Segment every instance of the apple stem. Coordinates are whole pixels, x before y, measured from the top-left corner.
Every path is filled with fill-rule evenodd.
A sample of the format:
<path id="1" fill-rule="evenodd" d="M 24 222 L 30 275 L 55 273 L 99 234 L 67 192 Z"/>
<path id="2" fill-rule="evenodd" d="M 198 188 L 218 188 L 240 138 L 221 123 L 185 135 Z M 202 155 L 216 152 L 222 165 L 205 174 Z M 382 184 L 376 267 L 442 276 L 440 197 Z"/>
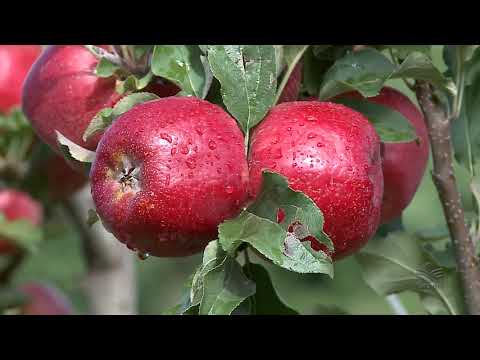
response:
<path id="1" fill-rule="evenodd" d="M 433 166 L 432 177 L 441 201 L 444 214 L 455 251 L 456 261 L 464 290 L 466 304 L 468 312 L 473 315 L 480 315 L 480 271 L 478 265 L 478 260 L 475 253 L 475 247 L 466 224 L 464 213 L 453 167 L 453 149 L 450 131 L 450 121 L 444 109 L 434 98 L 433 89 L 430 84 L 424 81 L 416 81 L 415 86 L 417 98 L 425 118 L 431 145 L 433 160 Z"/>
<path id="2" fill-rule="evenodd" d="M 87 277 L 84 284 L 86 293 L 89 300 L 91 313 L 97 315 L 133 315 L 137 313 L 137 291 L 135 261 L 135 255 L 130 252 L 108 232 L 104 228 L 99 221 L 90 228 L 84 219 L 89 209 L 94 207 L 90 194 L 90 190 L 88 186 L 73 197 L 65 201 L 64 206 L 78 232 L 82 240 L 87 266 Z"/>
<path id="3" fill-rule="evenodd" d="M 408 312 L 402 303 L 398 295 L 396 294 L 392 294 L 388 296 L 387 295 L 386 299 L 393 311 L 395 315 L 408 315 Z"/>

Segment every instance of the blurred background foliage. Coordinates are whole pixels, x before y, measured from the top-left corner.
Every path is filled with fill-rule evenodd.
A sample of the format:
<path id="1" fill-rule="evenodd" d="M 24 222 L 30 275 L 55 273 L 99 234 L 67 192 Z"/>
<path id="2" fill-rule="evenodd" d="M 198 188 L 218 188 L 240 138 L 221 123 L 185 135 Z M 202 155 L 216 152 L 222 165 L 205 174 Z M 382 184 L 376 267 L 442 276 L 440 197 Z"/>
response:
<path id="1" fill-rule="evenodd" d="M 353 256 L 335 263 L 335 277 L 332 281 L 328 276 L 312 274 L 302 275 L 286 271 L 278 267 L 267 266 L 279 294 L 288 305 L 304 314 L 391 314 L 392 310 L 386 300 L 370 289 L 362 279 L 360 267 Z M 86 270 L 79 236 L 59 206 L 46 226 L 45 240 L 36 253 L 30 255 L 15 275 L 12 283 L 19 284 L 28 281 L 47 281 L 62 289 L 71 299 L 78 313 L 86 313 L 87 303 L 81 287 Z M 144 260 L 136 260 L 138 278 L 140 314 L 159 314 L 175 304 L 182 294 L 182 286 L 201 260 L 202 254 L 186 258 L 151 258 Z M 403 215 L 403 221 L 406 231 L 413 233 L 426 228 L 441 228 L 446 226 L 438 196 L 430 176 L 431 160 L 419 189 L 414 199 Z M 414 293 L 401 293 L 400 297 L 410 314 L 424 314 L 425 310 Z M 459 186 L 463 196 L 466 210 L 471 209 L 472 204 L 468 189 L 466 169 L 456 165 Z M 400 90 L 406 94 L 416 103 L 415 96 L 401 80 L 391 80 L 387 84 Z M 446 69 L 442 57 L 442 46 L 433 46 L 433 60 L 440 70 Z M 263 261 L 257 258 L 252 260 L 258 262 Z"/>

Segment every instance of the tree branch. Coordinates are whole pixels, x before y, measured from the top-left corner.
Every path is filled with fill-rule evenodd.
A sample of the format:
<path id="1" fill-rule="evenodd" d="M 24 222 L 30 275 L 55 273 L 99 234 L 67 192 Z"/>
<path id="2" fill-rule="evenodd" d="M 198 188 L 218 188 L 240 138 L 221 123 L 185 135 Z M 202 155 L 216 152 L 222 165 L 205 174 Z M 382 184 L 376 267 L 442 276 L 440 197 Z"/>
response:
<path id="1" fill-rule="evenodd" d="M 134 255 L 130 252 L 109 233 L 104 228 L 99 221 L 90 228 L 86 224 L 86 214 L 93 206 L 88 185 L 84 190 L 75 195 L 73 199 L 65 201 L 65 209 L 70 215 L 73 223 L 78 230 L 82 240 L 88 270 L 88 274 L 84 286 L 89 299 L 91 312 L 96 315 L 133 315 L 137 313 L 137 296 L 135 262 Z"/>
<path id="2" fill-rule="evenodd" d="M 439 195 L 455 251 L 457 266 L 460 273 L 464 290 L 466 304 L 469 314 L 480 315 L 480 273 L 473 243 L 465 222 L 464 214 L 453 168 L 453 150 L 450 132 L 450 124 L 444 109 L 433 99 L 433 90 L 429 84 L 423 81 L 417 81 L 415 85 L 417 98 L 423 112 L 428 130 L 433 159 L 433 166 L 432 177 Z"/>

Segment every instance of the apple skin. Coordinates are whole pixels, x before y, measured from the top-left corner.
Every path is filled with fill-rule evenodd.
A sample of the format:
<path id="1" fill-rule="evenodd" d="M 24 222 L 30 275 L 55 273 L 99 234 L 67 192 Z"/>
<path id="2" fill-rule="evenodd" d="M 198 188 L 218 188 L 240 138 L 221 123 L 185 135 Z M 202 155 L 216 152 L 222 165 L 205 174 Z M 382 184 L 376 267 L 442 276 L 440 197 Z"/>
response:
<path id="1" fill-rule="evenodd" d="M 402 212 L 411 202 L 418 188 L 426 169 L 429 157 L 429 144 L 428 133 L 423 116 L 417 107 L 413 104 L 409 98 L 397 90 L 389 87 L 384 87 L 378 96 L 367 98 L 370 102 L 382 105 L 397 111 L 403 115 L 415 129 L 419 141 L 413 141 L 406 143 L 383 143 L 383 150 L 384 198 L 383 199 L 381 223 L 387 223 L 401 216 Z M 347 93 L 341 95 L 347 97 L 362 98 L 362 95 L 358 93 Z"/>
<path id="2" fill-rule="evenodd" d="M 11 189 L 6 189 L 4 190 L 0 190 L 0 213 L 2 213 L 8 221 L 18 220 L 22 219 L 30 221 L 34 225 L 40 225 L 43 218 L 43 210 L 40 204 L 26 193 Z M 0 238 L 0 254 L 10 254 L 16 251 L 16 246 L 12 244 L 9 240 Z"/>
<path id="3" fill-rule="evenodd" d="M 44 174 L 47 178 L 48 188 L 50 196 L 53 200 L 61 201 L 67 198 L 87 184 L 88 180 L 87 176 L 74 169 L 64 158 L 55 154 L 50 157 L 46 162 L 44 170 Z"/>
<path id="4" fill-rule="evenodd" d="M 56 152 L 61 155 L 56 138 L 55 130 L 57 130 L 72 141 L 79 145 L 94 151 L 102 134 L 95 135 L 85 143 L 82 138 L 83 133 L 96 113 L 103 108 L 113 106 L 121 97 L 115 90 L 115 79 L 111 78 L 106 79 L 95 76 L 94 71 L 98 61 L 88 50 L 81 45 L 53 45 L 45 49 L 42 54 L 32 67 L 24 83 L 22 98 L 22 105 L 24 112 L 40 139 L 46 143 Z"/>
<path id="5" fill-rule="evenodd" d="M 217 105 L 192 97 L 169 97 L 140 104 L 120 116 L 104 134 L 99 144 L 90 175 L 92 196 L 98 213 L 105 227 L 130 248 L 142 253 L 163 257 L 187 256 L 202 250 L 208 242 L 216 238 L 218 223 L 237 216 L 248 197 L 248 166 L 245 154 L 243 134 L 232 117 Z M 125 172 L 131 172 L 132 176 L 124 176 Z"/>
<path id="6" fill-rule="evenodd" d="M 41 283 L 31 282 L 33 283 L 27 283 L 19 287 L 19 290 L 29 298 L 29 301 L 21 307 L 20 312 L 21 315 L 72 315 L 73 313 L 72 306 L 67 298 L 57 289 L 49 285 Z"/>
<path id="7" fill-rule="evenodd" d="M 296 101 L 299 95 L 301 84 L 303 67 L 303 63 L 299 62 L 295 67 L 292 72 L 284 88 L 280 97 L 278 103 L 291 102 Z"/>
<path id="8" fill-rule="evenodd" d="M 355 252 L 365 244 L 377 230 L 380 220 L 380 211 L 383 192 L 383 177 L 381 169 L 380 142 L 374 128 L 363 115 L 342 105 L 332 103 L 315 101 L 299 101 L 280 104 L 270 110 L 265 119 L 255 128 L 251 138 L 251 145 L 249 157 L 250 175 L 250 190 L 253 197 L 260 191 L 262 180 L 262 171 L 267 169 L 279 173 L 287 178 L 292 188 L 303 192 L 313 200 L 322 211 L 325 219 L 324 229 L 333 241 L 335 250 L 331 255 L 333 260 L 337 260 Z M 314 250 L 319 250 L 316 239 L 303 239 L 311 241 Z"/>
<path id="9" fill-rule="evenodd" d="M 26 76 L 33 63 L 38 57 L 43 49 L 38 45 L 0 45 L 0 113 L 7 113 L 15 107 L 20 105 L 21 101 L 22 87 Z"/>

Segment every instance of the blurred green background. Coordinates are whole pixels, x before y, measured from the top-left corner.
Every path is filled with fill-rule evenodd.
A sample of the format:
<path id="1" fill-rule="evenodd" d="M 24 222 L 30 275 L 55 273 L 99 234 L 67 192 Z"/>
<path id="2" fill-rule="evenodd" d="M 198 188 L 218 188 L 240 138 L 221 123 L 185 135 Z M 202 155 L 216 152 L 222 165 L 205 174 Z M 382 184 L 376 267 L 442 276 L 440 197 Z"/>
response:
<path id="1" fill-rule="evenodd" d="M 392 310 L 384 298 L 377 295 L 362 280 L 360 268 L 354 258 L 350 257 L 335 264 L 335 279 L 331 280 L 325 275 L 300 275 L 267 265 L 280 296 L 293 308 L 304 314 L 314 314 L 337 313 L 339 308 L 350 314 L 391 314 Z M 87 303 L 80 287 L 86 271 L 79 238 L 59 208 L 52 221 L 46 226 L 46 239 L 37 252 L 29 257 L 15 275 L 13 282 L 18 283 L 34 280 L 47 281 L 59 287 L 70 297 L 78 313 L 87 313 Z M 182 294 L 182 286 L 201 260 L 201 254 L 189 258 L 169 259 L 151 257 L 144 261 L 136 260 L 138 276 L 139 294 L 139 309 L 141 314 L 159 314 L 175 304 Z M 438 226 L 445 226 L 442 212 L 438 197 L 430 176 L 431 162 L 413 202 L 404 213 L 403 222 L 407 231 L 412 233 L 421 229 Z M 416 294 L 406 292 L 399 296 L 410 314 L 425 314 Z M 464 203 L 467 209 L 472 205 L 467 190 L 468 186 L 466 172 L 457 165 L 459 186 L 464 196 Z M 416 102 L 415 97 L 400 79 L 399 81 L 390 81 L 388 85 L 398 88 Z M 433 59 L 440 68 L 444 68 L 441 52 L 442 46 L 433 46 Z"/>

